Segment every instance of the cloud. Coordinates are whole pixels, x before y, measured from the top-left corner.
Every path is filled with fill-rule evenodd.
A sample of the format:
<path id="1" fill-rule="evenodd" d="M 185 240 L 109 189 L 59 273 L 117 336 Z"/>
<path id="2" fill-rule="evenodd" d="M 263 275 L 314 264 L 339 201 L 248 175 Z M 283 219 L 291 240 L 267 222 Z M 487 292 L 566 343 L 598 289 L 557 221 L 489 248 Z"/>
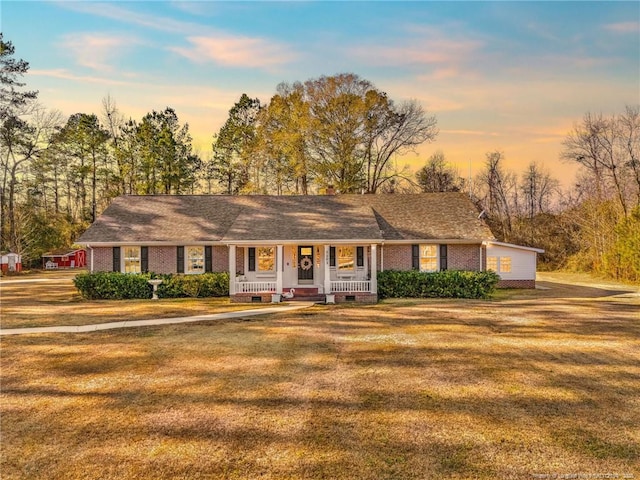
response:
<path id="1" fill-rule="evenodd" d="M 235 67 L 256 68 L 267 68 L 291 62 L 296 56 L 287 46 L 256 37 L 240 37 L 222 34 L 214 36 L 201 36 L 187 37 L 191 47 L 171 47 L 170 50 L 198 63 L 203 63 L 211 61 L 220 65 Z"/>
<path id="2" fill-rule="evenodd" d="M 74 11 L 88 14 L 135 25 L 165 32 L 170 33 L 186 34 L 205 31 L 207 28 L 196 23 L 177 20 L 168 17 L 164 17 L 145 13 L 140 13 L 130 9 L 125 8 L 113 3 L 89 2 L 59 2 L 58 5 L 64 8 Z"/>
<path id="3" fill-rule="evenodd" d="M 604 29 L 615 33 L 623 33 L 621 34 L 630 33 L 636 33 L 640 32 L 640 22 L 636 21 L 630 21 L 628 22 L 622 22 L 607 24 L 603 26 Z"/>
<path id="4" fill-rule="evenodd" d="M 385 66 L 407 66 L 411 65 L 424 66 L 436 66 L 443 72 L 448 73 L 456 71 L 459 65 L 481 49 L 485 43 L 479 40 L 460 38 L 450 38 L 446 33 L 430 28 L 415 32 L 416 35 L 390 46 L 370 45 L 364 45 L 350 49 L 350 54 L 374 65 Z"/>
<path id="5" fill-rule="evenodd" d="M 112 85 L 130 86 L 137 85 L 133 82 L 118 80 L 96 76 L 84 75 L 78 75 L 70 72 L 65 69 L 32 69 L 28 71 L 30 76 L 37 76 L 68 80 L 85 83 Z"/>
<path id="6" fill-rule="evenodd" d="M 68 51 L 74 58 L 77 64 L 101 72 L 110 72 L 114 70 L 112 63 L 122 53 L 134 45 L 141 43 L 136 38 L 130 35 L 119 35 L 100 33 L 75 33 L 66 35 L 62 41 L 61 46 Z"/>
<path id="7" fill-rule="evenodd" d="M 454 81 L 463 78 L 475 78 L 484 64 L 487 56 L 485 49 L 487 42 L 486 37 L 471 33 L 465 26 L 454 22 L 450 24 L 439 26 L 409 24 L 400 26 L 401 36 L 393 40 L 385 40 L 384 44 L 369 42 L 347 49 L 346 54 L 351 60 L 361 62 L 369 67 L 383 67 L 401 70 L 402 76 L 409 71 L 414 72 L 418 80 L 429 84 Z M 425 99 L 432 108 L 446 110 L 455 110 L 460 108 L 460 102 L 447 95 L 448 99 L 436 98 Z M 423 99 L 430 94 L 426 91 L 410 95 L 410 97 Z"/>
<path id="8" fill-rule="evenodd" d="M 298 57 L 286 45 L 257 37 L 237 36 L 215 30 L 205 25 L 136 11 L 122 7 L 116 4 L 93 2 L 61 2 L 60 6 L 76 11 L 171 34 L 185 35 L 190 45 L 186 47 L 169 47 L 169 50 L 179 54 L 197 63 L 212 61 L 220 65 L 253 68 L 267 68 L 287 63 Z M 85 38 L 70 38 L 69 45 L 76 53 L 80 63 L 96 70 L 107 67 L 106 58 L 115 40 L 97 36 Z M 91 53 L 97 47 L 96 59 Z M 87 45 L 88 41 L 92 42 L 91 46 Z M 125 45 L 121 42 L 118 46 Z"/>

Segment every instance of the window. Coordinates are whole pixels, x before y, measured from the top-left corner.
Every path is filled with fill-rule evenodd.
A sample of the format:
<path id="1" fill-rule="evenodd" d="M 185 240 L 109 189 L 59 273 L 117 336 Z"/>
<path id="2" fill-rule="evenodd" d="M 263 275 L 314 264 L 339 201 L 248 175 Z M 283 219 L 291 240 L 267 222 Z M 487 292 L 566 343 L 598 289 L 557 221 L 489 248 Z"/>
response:
<path id="1" fill-rule="evenodd" d="M 269 272 L 275 270 L 275 251 L 274 247 L 257 247 L 258 267 L 258 271 L 263 272 Z"/>
<path id="2" fill-rule="evenodd" d="M 486 270 L 491 270 L 495 272 L 498 272 L 498 258 L 494 256 L 487 256 L 486 263 Z"/>
<path id="3" fill-rule="evenodd" d="M 505 256 L 498 257 L 494 256 L 487 256 L 487 262 L 486 269 L 495 271 L 493 272 L 507 273 L 511 273 L 511 257 Z"/>
<path id="4" fill-rule="evenodd" d="M 511 271 L 511 257 L 500 257 L 500 263 L 499 261 L 500 268 L 500 272 L 503 273 L 510 273 Z"/>
<path id="5" fill-rule="evenodd" d="M 437 271 L 438 267 L 437 252 L 437 245 L 420 245 L 420 271 L 425 272 L 430 272 Z"/>
<path id="6" fill-rule="evenodd" d="M 191 246 L 186 248 L 186 260 L 185 273 L 192 274 L 196 274 L 203 273 L 205 269 L 205 250 L 203 246 Z"/>
<path id="7" fill-rule="evenodd" d="M 139 246 L 126 246 L 122 248 L 124 253 L 123 260 L 124 273 L 141 273 L 141 254 Z"/>
<path id="8" fill-rule="evenodd" d="M 343 271 L 354 270 L 354 248 L 349 246 L 344 246 L 340 247 L 337 247 L 338 261 L 338 270 Z"/>

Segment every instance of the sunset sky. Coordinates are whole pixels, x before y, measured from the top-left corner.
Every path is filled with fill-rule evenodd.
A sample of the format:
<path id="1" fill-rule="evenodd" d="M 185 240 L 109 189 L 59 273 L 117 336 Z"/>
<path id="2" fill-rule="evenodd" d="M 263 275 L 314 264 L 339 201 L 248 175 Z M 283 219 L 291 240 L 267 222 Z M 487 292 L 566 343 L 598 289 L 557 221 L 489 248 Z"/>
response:
<path id="1" fill-rule="evenodd" d="M 440 131 L 437 141 L 397 160 L 418 167 L 437 149 L 466 176 L 470 165 L 475 174 L 488 151 L 503 150 L 509 170 L 519 171 L 536 159 L 567 185 L 571 183 L 576 167 L 559 162 L 563 138 L 585 113 L 621 114 L 625 106 L 640 103 L 640 2 L 205 2 L 15 2 L 3 0 L 0 6 L 4 40 L 14 42 L 16 57 L 26 59 L 32 68 L 25 78 L 29 88 L 39 90 L 40 103 L 69 115 L 78 112 L 100 114 L 102 98 L 110 93 L 125 116 L 139 119 L 147 112 L 173 106 L 182 122 L 189 122 L 195 145 L 205 158 L 209 155 L 212 136 L 226 120 L 227 112 L 244 92 L 267 103 L 279 82 L 291 82 L 344 72 L 358 73 L 397 102 L 414 98 L 437 117 Z"/>

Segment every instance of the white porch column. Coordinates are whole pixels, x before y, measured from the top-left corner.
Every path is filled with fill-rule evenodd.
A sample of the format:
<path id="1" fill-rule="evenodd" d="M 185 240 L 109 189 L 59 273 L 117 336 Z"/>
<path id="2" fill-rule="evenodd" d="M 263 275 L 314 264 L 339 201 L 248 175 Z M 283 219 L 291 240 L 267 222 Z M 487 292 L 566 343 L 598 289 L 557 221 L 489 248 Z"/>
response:
<path id="1" fill-rule="evenodd" d="M 229 248 L 229 296 L 236 294 L 235 288 L 236 276 L 236 245 L 230 245 Z"/>
<path id="2" fill-rule="evenodd" d="M 276 258 L 276 294 L 283 294 L 283 268 L 284 262 L 283 249 L 283 245 L 277 245 Z"/>
<path id="3" fill-rule="evenodd" d="M 324 294 L 331 294 L 330 271 L 330 245 L 324 245 Z"/>
<path id="4" fill-rule="evenodd" d="M 371 244 L 371 270 L 370 287 L 371 293 L 377 294 L 377 244 Z"/>

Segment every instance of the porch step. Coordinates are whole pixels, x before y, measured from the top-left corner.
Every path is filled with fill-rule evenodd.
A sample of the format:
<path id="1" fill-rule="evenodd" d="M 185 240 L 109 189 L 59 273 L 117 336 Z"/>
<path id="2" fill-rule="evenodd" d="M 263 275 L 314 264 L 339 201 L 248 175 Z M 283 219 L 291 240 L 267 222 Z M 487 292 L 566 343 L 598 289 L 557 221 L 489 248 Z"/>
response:
<path id="1" fill-rule="evenodd" d="M 294 298 L 297 297 L 302 296 L 300 297 L 309 296 L 317 296 L 318 294 L 318 289 L 316 286 L 315 288 L 309 287 L 294 287 Z M 288 293 L 291 289 L 292 288 L 283 288 L 283 293 Z"/>
<path id="2" fill-rule="evenodd" d="M 321 302 L 325 303 L 325 295 L 313 295 L 297 296 L 297 289 L 294 297 L 289 299 L 282 299 L 283 302 L 316 302 L 314 303 Z"/>

